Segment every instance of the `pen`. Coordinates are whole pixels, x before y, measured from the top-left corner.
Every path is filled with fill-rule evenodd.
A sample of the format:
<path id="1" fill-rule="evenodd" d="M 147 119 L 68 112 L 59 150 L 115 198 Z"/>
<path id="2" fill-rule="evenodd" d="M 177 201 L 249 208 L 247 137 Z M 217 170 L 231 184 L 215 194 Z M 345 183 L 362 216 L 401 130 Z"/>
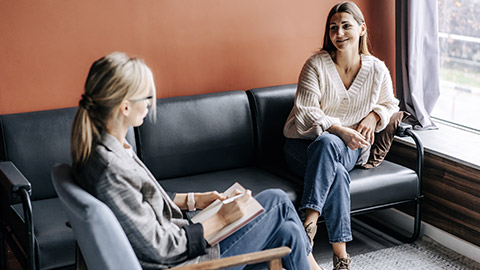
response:
<path id="1" fill-rule="evenodd" d="M 243 194 L 244 196 L 244 193 L 240 193 L 240 194 L 234 196 L 226 199 L 222 201 L 223 204 L 227 204 L 242 196 Z"/>

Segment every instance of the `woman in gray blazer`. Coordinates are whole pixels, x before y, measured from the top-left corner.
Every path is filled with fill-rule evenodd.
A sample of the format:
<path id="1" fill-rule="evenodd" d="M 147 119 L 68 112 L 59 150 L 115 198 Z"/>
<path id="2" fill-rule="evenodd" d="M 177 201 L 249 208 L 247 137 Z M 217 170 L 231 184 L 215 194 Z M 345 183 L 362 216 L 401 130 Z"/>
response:
<path id="1" fill-rule="evenodd" d="M 193 224 L 183 217 L 181 211 L 191 208 L 193 204 L 201 209 L 217 199 L 224 200 L 224 196 L 215 192 L 184 194 L 178 193 L 171 199 L 143 163 L 138 158 L 125 138 L 128 130 L 131 126 L 140 126 L 150 109 L 155 110 L 155 87 L 152 73 L 142 60 L 129 57 L 122 53 L 112 53 L 95 61 L 90 70 L 74 121 L 71 138 L 71 152 L 76 179 L 82 187 L 109 206 L 121 224 L 142 266 L 146 269 L 162 269 L 183 264 L 187 264 L 282 246 L 289 246 L 293 251 L 283 258 L 283 265 L 288 269 L 320 269 L 311 253 L 312 248 L 304 232 L 302 224 L 291 202 L 282 190 L 266 190 L 255 197 L 265 209 L 261 215 L 217 245 L 209 246 L 205 240 L 207 236 L 242 216 L 242 207 L 251 197 L 250 190 L 232 203 L 224 204 L 217 214 L 201 223 Z"/>

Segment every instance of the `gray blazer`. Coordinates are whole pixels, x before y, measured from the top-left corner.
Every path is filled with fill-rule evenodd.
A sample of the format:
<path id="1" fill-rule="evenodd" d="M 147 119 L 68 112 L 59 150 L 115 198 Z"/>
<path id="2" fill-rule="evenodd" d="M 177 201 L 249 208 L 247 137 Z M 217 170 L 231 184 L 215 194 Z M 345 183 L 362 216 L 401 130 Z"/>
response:
<path id="1" fill-rule="evenodd" d="M 78 184 L 109 207 L 118 219 L 130 242 L 143 268 L 148 269 L 163 269 L 178 265 L 189 264 L 219 258 L 219 245 L 207 248 L 203 235 L 203 228 L 198 224 L 189 225 L 189 221 L 183 218 L 181 210 L 174 203 L 143 163 L 139 159 L 127 143 L 122 144 L 114 137 L 107 133 L 103 133 L 101 141 L 96 144 L 88 161 L 80 170 L 75 173 Z M 199 226 L 202 233 L 198 232 Z"/>

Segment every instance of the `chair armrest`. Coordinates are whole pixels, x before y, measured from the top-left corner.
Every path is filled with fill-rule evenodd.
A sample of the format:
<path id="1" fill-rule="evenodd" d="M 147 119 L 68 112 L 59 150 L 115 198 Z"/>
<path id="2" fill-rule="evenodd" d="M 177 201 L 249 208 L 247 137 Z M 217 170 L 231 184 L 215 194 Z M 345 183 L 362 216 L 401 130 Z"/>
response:
<path id="1" fill-rule="evenodd" d="M 27 269 L 36 269 L 35 264 L 35 240 L 32 213 L 32 206 L 30 198 L 31 194 L 31 185 L 29 182 L 10 160 L 4 162 L 0 162 L 0 194 L 3 198 L 1 202 L 10 204 L 22 203 L 27 237 Z M 2 209 L 7 205 L 1 205 Z"/>
<path id="2" fill-rule="evenodd" d="M 422 197 L 421 190 L 423 172 L 424 160 L 424 148 L 420 138 L 413 130 L 413 128 L 411 125 L 401 122 L 396 131 L 396 136 L 403 137 L 411 137 L 414 141 L 417 153 L 416 168 L 416 172 L 419 179 L 419 184 L 418 197 L 420 198 Z"/>
<path id="3" fill-rule="evenodd" d="M 290 247 L 283 247 L 275 248 L 262 251 L 239 255 L 208 261 L 190 265 L 183 266 L 171 268 L 177 270 L 185 270 L 208 269 L 222 269 L 242 265 L 254 264 L 262 262 L 266 262 L 270 261 L 279 260 L 283 257 L 291 252 Z M 281 270 L 281 263 L 279 266 Z"/>
<path id="4" fill-rule="evenodd" d="M 401 122 L 400 123 L 396 130 L 396 134 L 395 135 L 400 137 L 404 137 L 408 136 L 405 132 L 406 130 L 414 128 L 411 125 Z"/>
<path id="5" fill-rule="evenodd" d="M 9 204 L 13 204 L 21 202 L 21 191 L 22 189 L 27 191 L 30 196 L 31 194 L 31 185 L 27 179 L 24 176 L 16 167 L 13 163 L 9 161 L 0 162 L 0 193 L 2 197 L 7 199 Z"/>

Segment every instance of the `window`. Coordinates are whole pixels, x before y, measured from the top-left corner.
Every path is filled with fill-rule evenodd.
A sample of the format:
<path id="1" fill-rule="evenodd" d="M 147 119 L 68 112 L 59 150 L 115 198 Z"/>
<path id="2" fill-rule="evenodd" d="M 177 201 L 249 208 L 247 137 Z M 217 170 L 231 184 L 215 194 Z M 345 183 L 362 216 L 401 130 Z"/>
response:
<path id="1" fill-rule="evenodd" d="M 471 128 L 480 131 L 480 0 L 438 0 L 439 40 L 440 53 L 439 57 L 440 65 L 440 96 L 432 113 L 433 117 L 457 124 L 458 125 Z"/>

